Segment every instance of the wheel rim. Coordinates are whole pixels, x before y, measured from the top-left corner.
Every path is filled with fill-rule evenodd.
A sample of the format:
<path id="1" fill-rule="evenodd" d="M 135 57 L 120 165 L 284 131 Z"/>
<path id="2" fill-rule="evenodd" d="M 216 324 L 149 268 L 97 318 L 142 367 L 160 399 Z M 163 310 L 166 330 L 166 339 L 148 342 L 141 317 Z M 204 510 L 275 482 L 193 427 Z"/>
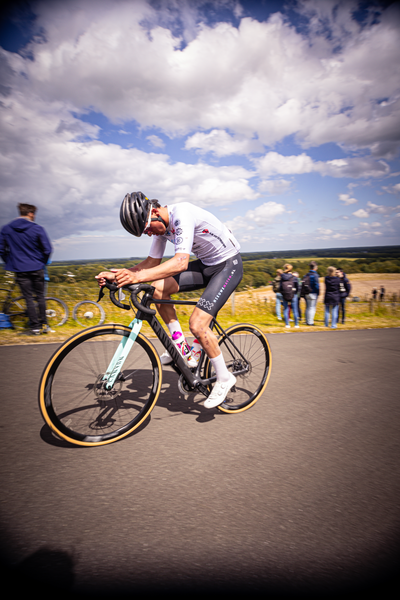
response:
<path id="1" fill-rule="evenodd" d="M 105 313 L 103 308 L 98 304 L 92 301 L 84 301 L 77 304 L 74 309 L 73 316 L 76 322 L 80 325 L 84 327 L 90 327 L 102 324 L 105 319 Z"/>

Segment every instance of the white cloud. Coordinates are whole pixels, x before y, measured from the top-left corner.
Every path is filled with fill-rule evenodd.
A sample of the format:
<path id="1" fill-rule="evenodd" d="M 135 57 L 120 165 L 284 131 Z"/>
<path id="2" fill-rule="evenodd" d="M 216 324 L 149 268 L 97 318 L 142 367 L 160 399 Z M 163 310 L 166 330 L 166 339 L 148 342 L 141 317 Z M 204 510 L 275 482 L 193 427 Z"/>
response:
<path id="1" fill-rule="evenodd" d="M 204 154 L 209 152 L 219 157 L 233 155 L 233 154 L 244 155 L 263 151 L 263 145 L 257 140 L 249 139 L 243 136 L 234 136 L 230 135 L 225 131 L 214 129 L 209 134 L 198 132 L 187 139 L 185 143 L 185 149 L 189 150 L 194 149 L 200 153 Z"/>
<path id="2" fill-rule="evenodd" d="M 367 218 L 369 217 L 369 213 L 365 210 L 364 209 L 360 209 L 356 211 L 352 213 L 352 214 L 358 218 Z"/>
<path id="3" fill-rule="evenodd" d="M 261 180 L 258 187 L 259 192 L 264 193 L 275 196 L 285 194 L 290 190 L 291 186 L 291 182 L 283 179 L 269 179 L 267 180 Z"/>
<path id="4" fill-rule="evenodd" d="M 238 28 L 226 22 L 209 25 L 199 22 L 199 12 L 195 4 L 186 2 L 162 3 L 156 9 L 144 1 L 113 0 L 114 2 L 82 0 L 78 1 L 39 4 L 38 26 L 45 32 L 45 39 L 32 43 L 29 49 L 35 60 L 8 57 L 13 69 L 21 71 L 38 94 L 49 102 L 64 101 L 82 110 L 92 107 L 116 122 L 135 119 L 144 127 L 155 126 L 172 135 L 190 132 L 197 128 L 205 130 L 229 130 L 252 141 L 256 132 L 261 143 L 271 146 L 288 135 L 294 135 L 305 146 L 334 142 L 355 147 L 370 147 L 378 157 L 380 147 L 399 143 L 394 133 L 399 128 L 400 103 L 398 99 L 400 64 L 393 60 L 399 44 L 398 11 L 394 5 L 384 12 L 380 22 L 361 28 L 351 17 L 352 7 L 339 2 L 339 9 L 330 1 L 323 12 L 316 5 L 308 28 L 313 43 L 275 12 L 266 23 L 243 17 Z M 184 24 L 182 37 L 171 19 L 171 5 Z M 335 35 L 328 39 L 324 27 L 328 21 Z M 314 3 L 300 3 L 309 14 Z M 183 38 L 189 43 L 182 49 Z"/>
<path id="5" fill-rule="evenodd" d="M 3 216 L 7 221 L 14 217 L 16 199 L 26 198 L 39 207 L 39 219 L 44 218 L 56 238 L 86 230 L 119 229 L 118 208 L 126 192 L 142 190 L 147 196 L 158 197 L 162 203 L 180 202 L 188 199 L 200 206 L 206 207 L 230 205 L 240 200 L 255 200 L 259 194 L 252 189 L 249 183 L 255 173 L 239 166 L 218 167 L 204 163 L 188 164 L 172 161 L 167 154 L 147 153 L 134 148 L 125 149 L 115 144 L 105 144 L 97 140 L 81 141 L 85 137 L 97 135 L 98 129 L 73 118 L 64 106 L 53 106 L 53 111 L 45 111 L 46 106 L 30 94 L 21 95 L 15 94 L 3 99 L 3 109 L 0 114 L 0 130 L 5 150 L 0 157 Z"/>
<path id="6" fill-rule="evenodd" d="M 356 3 L 307 1 L 297 3 L 298 9 L 312 17 L 308 22 L 308 36 L 275 13 L 266 23 L 244 17 L 237 28 L 227 21 L 208 25 L 201 11 L 208 9 L 206 1 L 167 0 L 151 4 L 145 0 L 55 0 L 32 5 L 38 16 L 35 23 L 38 35 L 24 52 L 19 54 L 0 50 L 2 104 L 0 108 L 2 212 L 8 219 L 14 218 L 15 200 L 26 197 L 39 206 L 39 220 L 45 217 L 57 239 L 73 233 L 118 230 L 118 207 L 125 192 L 139 189 L 165 203 L 190 200 L 203 207 L 229 207 L 231 203 L 293 192 L 303 195 L 309 204 L 306 190 L 296 190 L 295 176 L 316 172 L 324 177 L 370 179 L 391 176 L 388 161 L 399 143 L 400 101 L 400 63 L 393 60 L 399 45 L 399 13 L 395 5 L 362 28 L 349 16 Z M 131 120 L 150 145 L 159 151 L 151 153 L 101 142 L 101 129 L 80 119 L 91 111 L 100 112 L 117 125 L 113 130 L 126 135 Z M 262 227 L 269 227 L 291 212 L 278 202 L 268 202 L 232 221 L 242 234 L 265 239 Z M 185 147 L 202 155 L 197 165 L 173 160 L 158 150 L 167 146 L 160 135 L 187 137 Z M 343 158 L 332 160 L 315 160 L 305 149 L 324 143 L 339 143 Z M 366 219 L 370 214 L 391 215 L 400 208 L 370 203 L 352 215 Z M 287 157 L 273 149 L 290 135 L 303 149 Z M 217 167 L 217 158 L 253 155 L 250 168 L 233 165 L 235 159 L 224 161 L 231 166 Z M 223 0 L 221 6 L 240 17 L 245 12 L 235 0 Z M 351 193 L 338 195 L 344 206 L 357 202 Z M 341 237 L 346 233 L 322 229 L 317 235 Z M 400 183 L 382 187 L 383 192 L 398 194 Z M 206 164 L 206 153 L 211 153 L 214 164 Z M 356 151 L 369 147 L 371 156 Z M 145 135 L 150 126 L 152 135 Z"/>
<path id="7" fill-rule="evenodd" d="M 341 193 L 343 194 L 339 194 L 339 199 L 343 204 L 347 206 L 348 205 L 354 204 L 358 202 L 358 200 L 354 198 L 350 197 L 350 195 L 349 194 L 345 194 Z"/>
<path id="8" fill-rule="evenodd" d="M 381 177 L 388 174 L 390 171 L 388 164 L 383 161 L 376 161 L 370 158 L 353 158 L 329 160 L 325 162 L 321 161 L 314 161 L 306 154 L 288 156 L 284 156 L 275 152 L 268 152 L 264 157 L 252 159 L 256 167 L 261 176 L 269 176 L 279 174 L 284 174 L 299 175 L 314 172 L 319 173 L 323 176 L 339 177 L 352 177 L 356 178 L 367 177 Z M 347 195 L 342 194 L 343 197 Z"/>
<path id="9" fill-rule="evenodd" d="M 157 148 L 163 148 L 165 147 L 165 143 L 164 142 L 159 136 L 155 135 L 149 135 L 151 136 L 147 136 L 146 138 L 152 146 L 156 147 Z"/>
<path id="10" fill-rule="evenodd" d="M 391 186 L 383 186 L 382 189 L 386 192 L 392 194 L 396 194 L 394 195 L 400 194 L 400 183 L 398 183 Z"/>
<path id="11" fill-rule="evenodd" d="M 238 237 L 242 241 L 242 237 L 248 231 L 254 230 L 254 228 L 264 228 L 274 223 L 275 219 L 286 212 L 285 205 L 271 201 L 258 206 L 254 209 L 248 210 L 244 216 L 238 216 L 225 223 Z"/>

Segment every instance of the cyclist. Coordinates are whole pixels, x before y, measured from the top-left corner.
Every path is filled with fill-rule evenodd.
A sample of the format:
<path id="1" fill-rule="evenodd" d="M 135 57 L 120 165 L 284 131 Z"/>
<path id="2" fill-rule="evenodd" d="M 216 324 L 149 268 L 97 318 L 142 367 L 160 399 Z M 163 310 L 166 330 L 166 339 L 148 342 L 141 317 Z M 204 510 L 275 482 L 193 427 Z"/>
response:
<path id="1" fill-rule="evenodd" d="M 211 213 L 188 202 L 163 206 L 156 200 L 149 200 L 141 191 L 125 195 L 120 212 L 121 225 L 132 235 L 139 237 L 143 234 L 154 236 L 148 258 L 130 269 L 114 269 L 108 272 L 101 272 L 96 277 L 101 287 L 106 280 L 117 283 L 118 287 L 152 281 L 155 288 L 154 298 L 159 299 L 170 299 L 173 293 L 205 289 L 190 318 L 189 328 L 210 359 L 216 374 L 216 382 L 210 395 L 204 403 L 206 408 L 213 408 L 223 403 L 230 389 L 235 385 L 236 379 L 228 370 L 218 344 L 217 338 L 209 327 L 211 322 L 240 282 L 243 275 L 242 259 L 239 253 L 240 245 L 228 228 Z M 174 333 L 183 333 L 173 304 L 157 304 L 157 309 L 168 328 L 174 341 Z M 167 240 L 173 243 L 175 252 L 174 256 L 162 263 Z M 178 348 L 191 362 L 183 341 Z M 162 357 L 163 364 L 173 361 L 166 352 Z M 191 252 L 197 259 L 189 262 Z"/>

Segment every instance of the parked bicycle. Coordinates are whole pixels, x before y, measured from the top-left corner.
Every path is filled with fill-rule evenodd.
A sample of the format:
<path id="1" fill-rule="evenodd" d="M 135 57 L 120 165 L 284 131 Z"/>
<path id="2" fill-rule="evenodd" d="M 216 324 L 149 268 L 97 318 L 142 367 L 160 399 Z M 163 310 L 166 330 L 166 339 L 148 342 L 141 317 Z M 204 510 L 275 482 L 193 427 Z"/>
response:
<path id="1" fill-rule="evenodd" d="M 149 324 L 157 337 L 173 359 L 171 366 L 179 376 L 178 387 L 182 394 L 199 393 L 208 398 L 216 379 L 211 362 L 203 350 L 196 368 L 191 369 L 177 350 L 156 316 L 156 311 L 149 307 L 153 302 L 195 306 L 196 301 L 180 300 L 157 300 L 153 299 L 154 287 L 148 284 L 137 284 L 129 287 L 131 306 L 124 304 L 115 297 L 117 289 L 115 285 L 108 283 L 111 301 L 117 306 L 126 310 L 136 309 L 137 313 L 130 325 L 107 324 L 90 328 L 76 334 L 55 351 L 44 369 L 39 386 L 39 407 L 44 420 L 56 435 L 73 444 L 81 446 L 99 446 L 122 439 L 137 429 L 148 417 L 156 404 L 162 386 L 162 368 L 159 356 L 151 341 L 139 332 L 144 320 Z M 211 324 L 219 337 L 219 344 L 228 368 L 237 378 L 224 403 L 217 407 L 219 411 L 231 414 L 243 412 L 253 406 L 266 389 L 271 370 L 271 352 L 265 335 L 255 325 L 245 324 L 234 325 L 225 331 L 214 318 Z M 137 297 L 140 292 L 144 292 L 142 298 Z"/>
<path id="2" fill-rule="evenodd" d="M 0 311 L 9 317 L 10 322 L 13 329 L 26 329 L 29 325 L 29 319 L 27 313 L 26 302 L 22 295 L 16 297 L 17 284 L 15 281 L 5 282 L 10 287 L 6 288 L 0 288 Z M 73 319 L 79 324 L 84 327 L 103 324 L 106 316 L 103 307 L 95 301 L 88 300 L 84 300 L 79 302 L 74 306 L 72 314 Z M 66 303 L 61 299 L 53 297 L 45 297 L 47 322 L 50 328 L 57 327 L 65 324 L 69 317 L 69 310 Z"/>
<path id="3" fill-rule="evenodd" d="M 16 297 L 15 292 L 17 284 L 15 281 L 9 283 L 9 287 L 0 289 L 0 311 L 9 317 L 12 328 L 17 329 L 26 329 L 29 325 L 29 319 L 27 313 L 26 302 L 22 295 Z M 52 297 L 46 297 L 46 313 L 48 324 L 51 328 L 63 325 L 68 320 L 68 309 L 66 303 L 59 299 Z"/>

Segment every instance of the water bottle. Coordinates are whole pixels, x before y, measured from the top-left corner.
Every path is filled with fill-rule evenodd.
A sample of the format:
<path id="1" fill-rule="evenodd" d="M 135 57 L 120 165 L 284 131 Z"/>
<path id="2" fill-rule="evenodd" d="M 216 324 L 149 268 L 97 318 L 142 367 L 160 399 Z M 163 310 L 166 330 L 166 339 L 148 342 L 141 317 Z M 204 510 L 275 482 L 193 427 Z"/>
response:
<path id="1" fill-rule="evenodd" d="M 172 335 L 172 339 L 175 345 L 179 351 L 182 357 L 186 360 L 187 364 L 191 367 L 195 367 L 198 363 L 192 357 L 190 348 L 185 338 L 181 332 L 175 331 Z"/>
<path id="2" fill-rule="evenodd" d="M 191 347 L 191 354 L 192 356 L 196 361 L 197 364 L 199 362 L 202 349 L 202 347 L 198 340 L 196 339 L 194 339 L 193 344 Z"/>

